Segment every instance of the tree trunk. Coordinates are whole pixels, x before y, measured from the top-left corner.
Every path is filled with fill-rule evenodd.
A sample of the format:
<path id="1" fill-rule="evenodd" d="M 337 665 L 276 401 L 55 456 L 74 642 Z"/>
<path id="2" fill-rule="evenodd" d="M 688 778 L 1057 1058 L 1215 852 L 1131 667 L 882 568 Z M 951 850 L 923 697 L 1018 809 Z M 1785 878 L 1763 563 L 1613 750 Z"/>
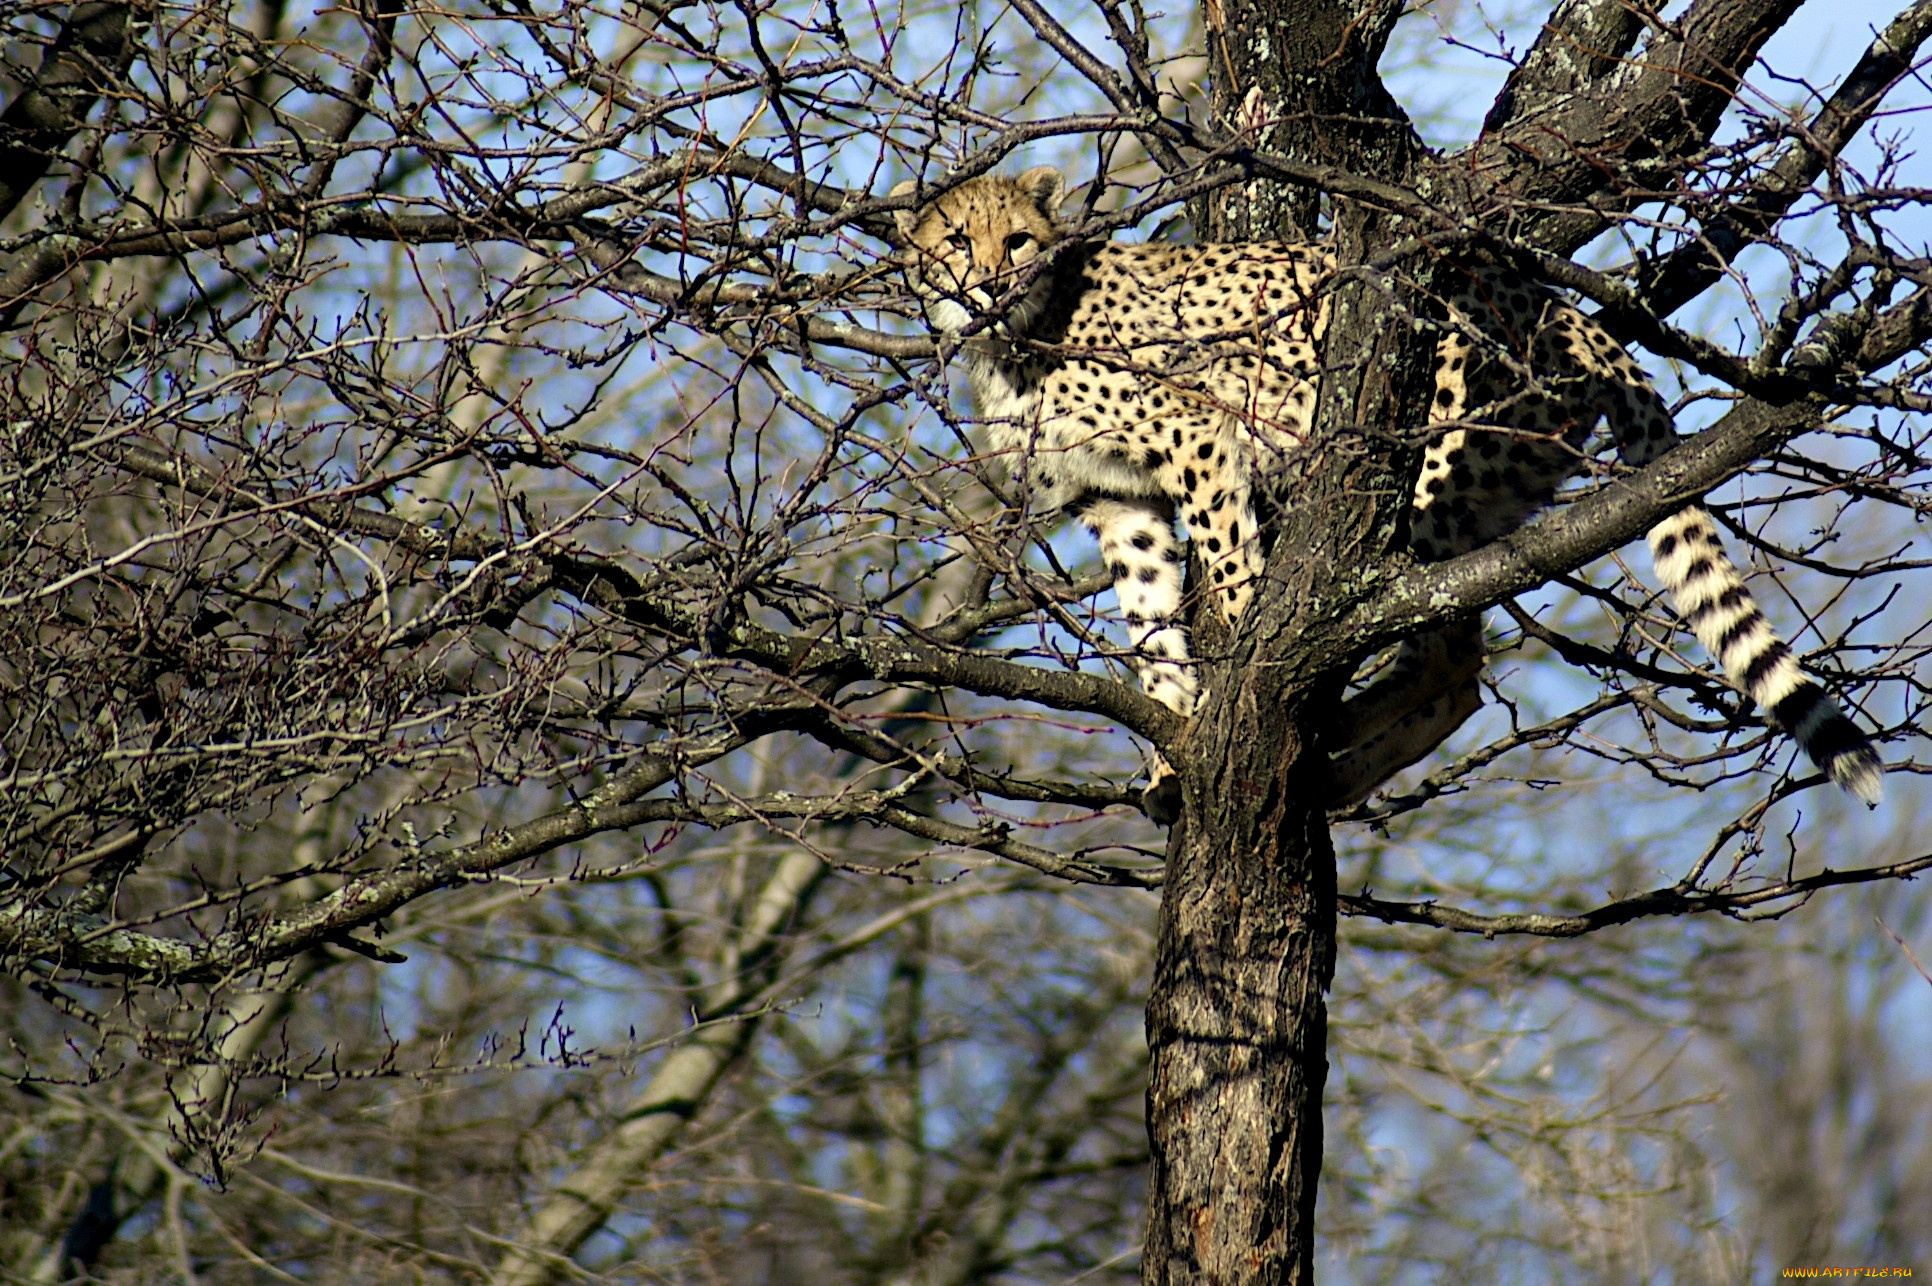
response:
<path id="1" fill-rule="evenodd" d="M 1152 1152 L 1143 1280 L 1149 1283 L 1276 1283 L 1312 1281 L 1317 1184 L 1322 1158 L 1322 1092 L 1327 1069 L 1325 998 L 1335 962 L 1335 859 L 1325 817 L 1330 778 L 1324 745 L 1342 680 L 1335 658 L 1311 656 L 1309 627 L 1370 587 L 1370 571 L 1401 541 L 1405 508 L 1400 440 L 1389 428 L 1423 423 L 1428 345 L 1389 320 L 1388 297 L 1359 283 L 1334 294 L 1316 439 L 1326 444 L 1291 481 L 1296 504 L 1279 519 L 1265 584 L 1230 642 L 1203 641 L 1208 691 L 1197 718 L 1171 756 L 1183 783 L 1183 813 L 1170 838 L 1147 1027 L 1151 1058 L 1147 1116 Z M 1424 152 L 1373 70 L 1399 5 L 1377 0 L 1211 0 L 1207 11 L 1215 109 L 1224 120 L 1279 120 L 1257 131 L 1263 149 L 1399 181 L 1409 178 Z M 1251 180 L 1195 205 L 1197 226 L 1209 240 L 1245 241 L 1295 235 L 1316 225 L 1314 196 Z M 1330 230 L 1344 256 L 1358 258 L 1390 239 L 1379 218 L 1339 204 Z"/>
<path id="2" fill-rule="evenodd" d="M 1232 642 L 1216 650 L 1228 658 L 1208 671 L 1208 698 L 1172 757 L 1183 784 L 1183 814 L 1170 836 L 1147 1024 L 1151 1059 L 1147 1109 L 1150 1138 L 1149 1225 L 1142 1272 L 1147 1283 L 1273 1283 L 1312 1281 L 1315 1198 L 1322 1157 L 1321 1096 L 1327 1069 L 1325 992 L 1334 968 L 1336 871 L 1325 811 L 1331 794 L 1325 742 L 1345 672 L 1309 673 L 1308 622 L 1335 610 L 1371 583 L 1361 572 L 1385 556 L 1397 532 L 1391 452 L 1340 452 L 1296 481 L 1306 500 L 1284 518 L 1266 586 Z M 1398 329 L 1370 348 L 1369 371 L 1414 376 Z M 1390 407 L 1397 391 L 1388 380 L 1347 380 L 1359 405 Z M 1338 312 L 1382 304 L 1365 290 L 1360 300 L 1337 299 Z"/>
<path id="3" fill-rule="evenodd" d="M 1203 744 L 1184 771 L 1190 804 L 1170 841 L 1148 1024 L 1150 1047 L 1150 1222 L 1142 1276 L 1147 1283 L 1311 1281 L 1316 1183 L 1322 1156 L 1321 1094 L 1326 1073 L 1324 992 L 1331 980 L 1334 956 L 1334 863 L 1323 810 L 1325 758 L 1302 740 L 1311 721 L 1301 704 L 1275 706 L 1250 689 L 1221 703 L 1195 734 Z"/>

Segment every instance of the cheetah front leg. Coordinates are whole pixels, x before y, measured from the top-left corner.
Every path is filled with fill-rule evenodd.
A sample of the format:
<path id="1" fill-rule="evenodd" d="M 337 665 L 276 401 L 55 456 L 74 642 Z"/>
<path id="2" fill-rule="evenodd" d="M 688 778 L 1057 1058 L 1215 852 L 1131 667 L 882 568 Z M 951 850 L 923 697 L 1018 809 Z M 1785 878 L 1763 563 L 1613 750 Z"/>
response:
<path id="1" fill-rule="evenodd" d="M 1134 650 L 1132 662 L 1146 694 L 1184 717 L 1192 716 L 1199 691 L 1180 614 L 1184 580 L 1184 560 L 1174 531 L 1171 505 L 1160 499 L 1090 496 L 1077 504 L 1078 517 L 1097 537 Z M 1157 750 L 1152 755 L 1143 806 L 1155 821 L 1169 825 L 1179 814 L 1179 781 L 1172 768 Z"/>
<path id="2" fill-rule="evenodd" d="M 1235 466 L 1235 456 L 1225 444 L 1221 446 L 1216 468 L 1188 467 L 1175 490 L 1190 541 L 1207 575 L 1208 585 L 1230 629 L 1238 622 L 1253 594 L 1265 564 L 1252 511 L 1248 472 Z"/>
<path id="3" fill-rule="evenodd" d="M 1141 561 L 1116 557 L 1101 536 L 1123 611 L 1136 635 L 1137 650 L 1149 657 L 1141 677 L 1146 690 L 1182 715 L 1191 715 L 1199 695 L 1198 682 L 1180 620 L 1184 557 L 1175 539 L 1165 505 L 1157 539 L 1143 522 L 1113 548 L 1137 551 Z M 1201 561 L 1225 621 L 1231 629 L 1244 611 L 1263 568 L 1246 475 L 1229 466 L 1232 458 L 1224 447 L 1219 453 L 1223 468 L 1189 468 L 1170 490 L 1179 500 L 1188 537 Z M 1150 783 L 1142 798 L 1149 818 L 1163 825 L 1177 821 L 1181 806 L 1179 778 L 1158 752 L 1150 768 Z"/>

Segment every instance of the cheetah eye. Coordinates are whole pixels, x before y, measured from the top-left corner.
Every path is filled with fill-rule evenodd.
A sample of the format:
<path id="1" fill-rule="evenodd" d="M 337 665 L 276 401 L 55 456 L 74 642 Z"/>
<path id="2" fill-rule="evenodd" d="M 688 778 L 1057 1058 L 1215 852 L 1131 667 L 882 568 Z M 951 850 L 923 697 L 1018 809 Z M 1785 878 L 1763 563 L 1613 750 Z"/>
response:
<path id="1" fill-rule="evenodd" d="M 1006 249 L 1009 255 L 1017 252 L 1033 242 L 1034 238 L 1030 233 L 1022 231 L 1010 234 L 1006 240 Z"/>
<path id="2" fill-rule="evenodd" d="M 946 238 L 947 244 L 954 250 L 964 252 L 970 248 L 970 239 L 962 232 L 954 232 Z"/>

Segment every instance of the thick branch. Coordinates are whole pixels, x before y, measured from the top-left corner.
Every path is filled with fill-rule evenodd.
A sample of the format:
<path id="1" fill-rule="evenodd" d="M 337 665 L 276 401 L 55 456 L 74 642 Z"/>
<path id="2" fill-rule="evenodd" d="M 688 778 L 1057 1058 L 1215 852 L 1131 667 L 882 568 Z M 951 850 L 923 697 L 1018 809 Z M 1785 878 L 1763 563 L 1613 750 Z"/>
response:
<path id="1" fill-rule="evenodd" d="M 1616 73 L 1601 80 L 1599 91 L 1557 98 L 1521 93 L 1492 109 L 1492 125 L 1469 155 L 1433 176 L 1438 183 L 1461 184 L 1460 173 L 1482 175 L 1483 208 L 1497 197 L 1510 197 L 1512 226 L 1541 246 L 1567 252 L 1600 230 L 1603 216 L 1596 211 L 1534 212 L 1532 205 L 1572 206 L 1605 197 L 1612 209 L 1651 198 L 1668 187 L 1709 140 L 1759 47 L 1787 21 L 1800 0 L 1700 0 L 1679 20 L 1660 33 Z"/>
<path id="2" fill-rule="evenodd" d="M 1743 197 L 1728 204 L 1717 218 L 1708 221 L 1698 239 L 1647 268 L 1643 290 L 1646 301 L 1660 315 L 1667 314 L 1712 286 L 1740 250 L 1765 236 L 1865 125 L 1892 88 L 1911 72 L 1919 50 L 1932 34 L 1932 0 L 1916 0 L 1884 30 L 1809 123 L 1795 127 L 1793 142 Z"/>
<path id="3" fill-rule="evenodd" d="M 1575 95 L 1583 94 L 1619 68 L 1644 29 L 1641 12 L 1625 0 L 1563 0 L 1509 78 L 1484 122 L 1484 134 L 1508 132 L 1523 117 L 1538 111 L 1540 105 L 1563 106 Z"/>
<path id="4" fill-rule="evenodd" d="M 1548 513 L 1511 534 L 1451 561 L 1412 568 L 1328 629 L 1308 662 L 1312 669 L 1340 663 L 1363 650 L 1383 646 L 1431 622 L 1475 612 L 1568 573 L 1643 534 L 1656 523 L 1735 475 L 1820 420 L 1824 406 L 1808 401 L 1781 408 L 1749 400 L 1738 405 L 1717 424 L 1634 475 L 1612 483 L 1596 494 Z"/>
<path id="5" fill-rule="evenodd" d="M 1597 494 L 1548 513 L 1508 536 L 1454 560 L 1412 569 L 1339 620 L 1310 651 L 1308 663 L 1313 671 L 1390 642 L 1431 621 L 1472 613 L 1572 571 L 1639 536 L 1663 518 L 1778 450 L 1790 438 L 1825 419 L 1828 400 L 1813 395 L 1777 405 L 1754 399 L 1742 400 L 1714 426 L 1684 443 L 1638 473 L 1611 484 Z M 1879 368 L 1921 347 L 1932 334 L 1932 289 L 1918 291 L 1874 317 L 1842 312 L 1826 316 L 1795 354 L 1792 365 L 1800 382 L 1805 372 Z"/>

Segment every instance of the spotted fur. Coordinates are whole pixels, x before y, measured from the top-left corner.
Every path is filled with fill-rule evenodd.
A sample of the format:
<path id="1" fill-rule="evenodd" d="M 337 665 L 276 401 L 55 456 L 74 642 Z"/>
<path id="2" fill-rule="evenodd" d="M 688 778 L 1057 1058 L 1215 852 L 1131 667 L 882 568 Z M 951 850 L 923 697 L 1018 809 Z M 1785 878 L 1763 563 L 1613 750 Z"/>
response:
<path id="1" fill-rule="evenodd" d="M 966 337 L 962 350 L 989 448 L 1004 457 L 1035 508 L 1070 510 L 1095 533 L 1115 583 L 1145 691 L 1182 715 L 1191 714 L 1199 692 L 1180 619 L 1185 564 L 1172 525 L 1177 510 L 1226 621 L 1238 623 L 1262 566 L 1249 480 L 1277 472 L 1309 435 L 1333 262 L 1324 246 L 1281 243 L 1194 246 L 1088 243 L 1064 248 L 1042 266 L 1034 263 L 1060 240 L 1061 175 L 1043 168 L 967 181 L 899 219 L 914 261 L 913 281 L 936 330 Z M 1494 268 L 1470 267 L 1450 289 L 1430 421 L 1443 429 L 1427 449 L 1414 494 L 1412 552 L 1423 561 L 1455 557 L 1518 527 L 1582 466 L 1587 437 L 1607 422 L 1626 464 L 1642 467 L 1676 442 L 1669 411 L 1628 354 L 1599 326 L 1553 293 Z M 1834 781 L 1874 804 L 1882 768 L 1868 740 L 1800 669 L 1725 555 L 1709 513 L 1689 506 L 1649 533 L 1656 570 L 1678 611 L 1733 685 L 1767 709 Z M 1364 797 L 1397 769 L 1424 755 L 1479 705 L 1480 632 L 1464 621 L 1410 639 L 1390 674 L 1344 707 L 1350 739 L 1335 761 L 1342 802 Z M 1165 765 L 1156 764 L 1152 812 L 1171 809 Z"/>

